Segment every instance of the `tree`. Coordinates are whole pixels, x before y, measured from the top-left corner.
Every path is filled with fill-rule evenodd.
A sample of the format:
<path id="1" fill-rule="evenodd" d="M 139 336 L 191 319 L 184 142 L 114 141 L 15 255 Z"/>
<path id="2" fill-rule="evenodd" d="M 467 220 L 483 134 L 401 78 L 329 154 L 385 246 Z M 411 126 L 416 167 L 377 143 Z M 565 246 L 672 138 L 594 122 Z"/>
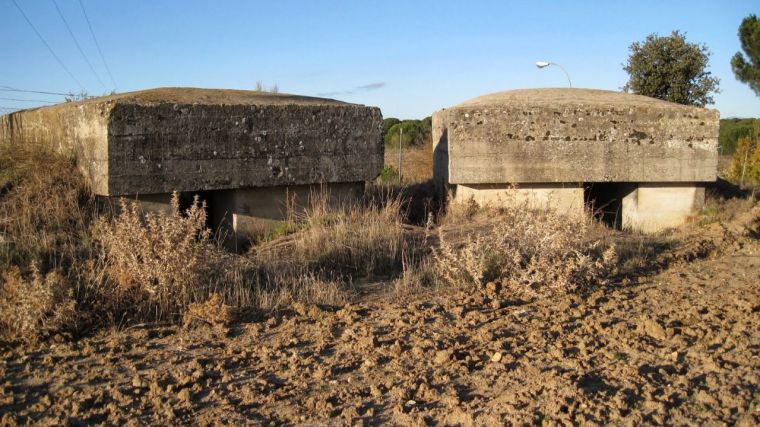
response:
<path id="1" fill-rule="evenodd" d="M 392 118 L 385 118 L 383 121 L 383 132 L 384 138 L 386 134 L 387 135 L 390 128 L 397 124 L 401 122 L 399 119 L 390 117 Z"/>
<path id="2" fill-rule="evenodd" d="M 635 42 L 629 47 L 631 54 L 623 69 L 629 74 L 629 80 L 624 89 L 643 95 L 681 104 L 700 106 L 713 103 L 712 94 L 718 93 L 719 80 L 706 71 L 709 60 L 710 52 L 706 45 L 686 42 L 685 35 L 674 30 L 670 36 L 659 36 L 653 33 L 648 35 L 643 43 Z"/>
<path id="3" fill-rule="evenodd" d="M 760 97 L 760 21 L 754 14 L 745 18 L 742 22 L 739 28 L 739 37 L 742 49 L 746 57 L 741 52 L 737 52 L 731 59 L 731 65 L 736 78 L 740 81 L 749 85 L 752 90 Z"/>
<path id="4" fill-rule="evenodd" d="M 403 147 L 414 146 L 424 146 L 431 143 L 432 139 L 432 130 L 428 121 L 424 120 L 404 120 L 390 126 L 384 136 L 386 146 L 395 148 L 399 146 L 399 142 L 400 130 L 403 129 Z"/>

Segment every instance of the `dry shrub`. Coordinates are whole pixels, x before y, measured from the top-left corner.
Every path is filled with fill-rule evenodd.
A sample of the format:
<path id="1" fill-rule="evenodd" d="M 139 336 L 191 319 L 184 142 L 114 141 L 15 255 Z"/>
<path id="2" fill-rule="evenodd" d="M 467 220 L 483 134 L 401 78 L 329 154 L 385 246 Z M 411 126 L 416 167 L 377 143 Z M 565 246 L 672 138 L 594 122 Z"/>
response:
<path id="1" fill-rule="evenodd" d="M 517 203 L 498 209 L 488 208 L 478 214 L 487 217 L 482 224 L 465 233 L 458 240 L 449 238 L 445 232 L 440 233 L 440 246 L 432 252 L 439 273 L 444 281 L 451 284 L 482 286 L 489 282 L 500 282 L 505 288 L 521 297 L 544 296 L 559 293 L 578 291 L 600 282 L 611 273 L 616 263 L 615 247 L 602 248 L 599 241 L 589 238 L 589 222 L 584 219 L 575 219 L 545 210 L 530 210 L 526 204 Z M 470 206 L 465 205 L 461 209 L 471 218 L 476 215 Z"/>
<path id="2" fill-rule="evenodd" d="M 77 316 L 73 288 L 58 271 L 53 271 L 43 275 L 34 269 L 29 278 L 24 278 L 18 268 L 13 267 L 3 273 L 0 293 L 0 339 L 7 341 L 21 341 L 32 342 L 51 334 L 72 328 L 76 324 Z"/>
<path id="3" fill-rule="evenodd" d="M 92 240 L 91 223 L 96 214 L 94 198 L 87 183 L 71 158 L 50 151 L 38 145 L 9 146 L 3 145 L 0 149 L 0 268 L 3 272 L 0 287 L 0 334 L 6 340 L 33 341 L 59 331 L 76 332 L 86 318 L 79 313 L 81 306 L 96 298 L 89 288 L 96 274 L 85 261 L 91 259 L 97 250 Z"/>
<path id="4" fill-rule="evenodd" d="M 435 259 L 428 256 L 421 256 L 417 257 L 409 256 L 405 256 L 403 260 L 403 271 L 401 275 L 392 282 L 392 286 L 389 290 L 397 297 L 402 297 L 415 294 L 427 289 L 434 289 L 439 288 L 445 285 L 437 271 Z"/>
<path id="5" fill-rule="evenodd" d="M 103 249 L 103 259 L 108 277 L 114 282 L 124 296 L 130 295 L 140 307 L 135 307 L 142 317 L 155 315 L 157 319 L 181 317 L 182 313 L 190 304 L 205 300 L 218 284 L 219 272 L 224 271 L 223 265 L 227 258 L 223 252 L 210 238 L 210 231 L 205 227 L 206 221 L 205 204 L 199 203 L 197 196 L 192 205 L 184 212 L 180 211 L 178 194 L 174 193 L 171 200 L 170 211 L 142 213 L 138 204 L 121 201 L 121 212 L 112 221 L 100 220 L 96 225 L 97 235 Z"/>

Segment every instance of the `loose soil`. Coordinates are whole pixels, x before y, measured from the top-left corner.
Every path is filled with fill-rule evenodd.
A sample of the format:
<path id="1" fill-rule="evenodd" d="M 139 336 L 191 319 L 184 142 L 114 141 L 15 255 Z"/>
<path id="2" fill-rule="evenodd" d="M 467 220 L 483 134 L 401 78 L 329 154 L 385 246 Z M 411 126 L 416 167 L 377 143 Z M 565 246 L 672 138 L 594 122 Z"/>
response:
<path id="1" fill-rule="evenodd" d="M 430 290 L 403 298 L 395 294 L 371 294 L 342 307 L 294 306 L 292 310 L 256 315 L 228 327 L 139 326 L 71 341 L 50 342 L 30 347 L 6 347 L 0 350 L 0 424 L 158 424 L 433 425 L 582 424 L 757 425 L 760 421 L 760 247 L 760 207 L 734 220 L 695 228 L 674 240 L 680 243 L 652 256 L 644 266 L 589 294 L 517 302 L 497 286 L 462 290 Z"/>

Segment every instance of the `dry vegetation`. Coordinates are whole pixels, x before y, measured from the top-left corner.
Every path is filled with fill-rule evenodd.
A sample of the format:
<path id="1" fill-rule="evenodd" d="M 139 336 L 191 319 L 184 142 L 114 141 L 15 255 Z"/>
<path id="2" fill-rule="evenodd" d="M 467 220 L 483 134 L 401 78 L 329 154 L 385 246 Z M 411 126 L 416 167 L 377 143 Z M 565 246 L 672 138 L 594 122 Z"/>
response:
<path id="1" fill-rule="evenodd" d="M 4 273 L 0 290 L 0 307 L 7 315 L 0 319 L 0 338 L 10 341 L 33 341 L 52 333 L 75 333 L 107 325 L 122 326 L 143 322 L 181 321 L 190 306 L 195 314 L 202 308 L 221 305 L 236 308 L 273 310 L 298 301 L 334 305 L 347 301 L 357 282 L 400 277 L 405 263 L 419 262 L 421 240 L 403 224 L 400 199 L 387 195 L 377 195 L 367 203 L 329 207 L 329 194 L 314 194 L 304 214 L 292 216 L 285 229 L 291 234 L 254 246 L 248 254 L 233 254 L 225 251 L 206 228 L 206 208 L 196 200 L 186 211 L 180 211 L 178 196 L 174 195 L 170 212 L 142 213 L 137 205 L 122 200 L 115 216 L 98 213 L 96 202 L 72 161 L 39 149 L 2 151 L 3 190 L 0 208 L 2 215 L 2 259 Z M 52 161 L 55 167 L 39 167 Z M 202 306 L 211 299 L 211 306 Z"/>
<path id="2" fill-rule="evenodd" d="M 432 164 L 432 144 L 420 147 L 414 147 L 404 148 L 402 155 L 402 169 L 401 171 L 403 180 L 408 183 L 423 182 L 431 179 L 433 175 Z M 386 148 L 385 153 L 385 165 L 393 168 L 397 173 L 399 164 L 399 157 L 398 148 Z"/>
<path id="3" fill-rule="evenodd" d="M 602 283 L 614 273 L 617 260 L 614 245 L 604 248 L 601 241 L 592 237 L 590 220 L 585 218 L 570 218 L 547 211 L 539 211 L 530 208 L 526 203 L 512 203 L 508 207 L 479 209 L 466 206 L 451 210 L 445 220 L 448 224 L 460 224 L 464 222 L 480 222 L 480 226 L 471 232 L 451 238 L 446 234 L 446 226 L 442 227 L 439 248 L 434 249 L 433 254 L 437 269 L 444 280 L 449 283 L 480 287 L 492 282 L 496 287 L 505 287 L 513 295 L 525 298 L 540 296 L 554 296 L 558 293 L 587 291 Z"/>

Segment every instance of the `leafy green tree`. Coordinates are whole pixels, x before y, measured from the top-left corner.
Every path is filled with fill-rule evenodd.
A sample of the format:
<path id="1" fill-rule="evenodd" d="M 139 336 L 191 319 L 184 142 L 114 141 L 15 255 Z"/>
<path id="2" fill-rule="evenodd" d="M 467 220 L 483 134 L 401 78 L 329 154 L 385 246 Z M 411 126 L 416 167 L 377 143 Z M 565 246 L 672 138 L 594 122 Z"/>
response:
<path id="1" fill-rule="evenodd" d="M 385 144 L 390 147 L 399 147 L 399 142 L 400 130 L 403 129 L 403 146 L 422 146 L 431 142 L 432 134 L 432 129 L 429 121 L 425 120 L 404 120 L 390 127 L 384 136 Z"/>
<path id="2" fill-rule="evenodd" d="M 736 78 L 740 81 L 749 85 L 756 95 L 760 96 L 760 21 L 754 14 L 745 18 L 742 22 L 739 28 L 739 37 L 742 49 L 747 57 L 738 51 L 731 59 L 731 65 Z"/>
<path id="3" fill-rule="evenodd" d="M 390 128 L 397 124 L 401 122 L 399 119 L 390 117 L 391 118 L 385 118 L 383 121 L 383 136 L 387 135 Z"/>
<path id="4" fill-rule="evenodd" d="M 643 43 L 635 42 L 629 47 L 631 54 L 623 69 L 629 74 L 629 80 L 624 89 L 643 95 L 681 104 L 700 106 L 713 103 L 712 94 L 718 93 L 719 80 L 711 75 L 707 70 L 710 52 L 706 45 L 686 42 L 685 35 L 674 30 L 670 36 L 659 36 L 655 34 L 649 34 Z"/>

